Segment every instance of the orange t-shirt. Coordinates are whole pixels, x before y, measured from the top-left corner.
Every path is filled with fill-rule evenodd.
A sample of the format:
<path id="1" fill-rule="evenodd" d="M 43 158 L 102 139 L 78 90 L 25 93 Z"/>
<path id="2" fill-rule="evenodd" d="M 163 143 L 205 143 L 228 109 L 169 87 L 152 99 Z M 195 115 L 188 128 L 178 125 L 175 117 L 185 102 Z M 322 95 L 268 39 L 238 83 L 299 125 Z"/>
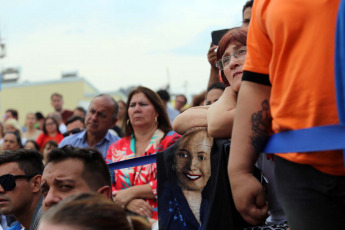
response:
<path id="1" fill-rule="evenodd" d="M 249 28 L 247 44 L 248 51 L 244 70 L 268 75 L 272 86 L 270 100 L 270 104 L 272 119 L 272 128 L 275 133 L 285 131 L 339 123 L 337 113 L 334 74 L 334 50 L 335 24 L 339 0 L 326 1 L 322 0 L 306 0 L 302 1 L 292 0 L 288 1 L 272 0 L 254 0 L 253 13 Z M 278 154 L 283 158 L 297 163 L 308 164 L 323 172 L 334 175 L 345 175 L 344 163 L 341 151 L 330 151 L 326 152 Z"/>

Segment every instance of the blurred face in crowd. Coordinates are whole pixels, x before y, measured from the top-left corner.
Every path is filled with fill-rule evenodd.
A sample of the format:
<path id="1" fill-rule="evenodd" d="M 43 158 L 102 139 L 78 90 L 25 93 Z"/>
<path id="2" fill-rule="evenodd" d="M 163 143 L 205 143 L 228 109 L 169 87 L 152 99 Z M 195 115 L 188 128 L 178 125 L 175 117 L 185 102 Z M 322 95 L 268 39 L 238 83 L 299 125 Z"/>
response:
<path id="1" fill-rule="evenodd" d="M 74 129 L 81 128 L 79 129 L 84 129 L 84 124 L 81 122 L 83 121 L 77 120 L 73 122 L 72 122 L 67 125 L 67 129 L 66 130 L 67 132 L 72 130 Z M 73 133 L 69 134 L 72 135 L 73 135 Z"/>
<path id="2" fill-rule="evenodd" d="M 185 106 L 186 102 L 184 97 L 182 96 L 177 96 L 175 100 L 175 109 L 180 110 Z"/>
<path id="3" fill-rule="evenodd" d="M 212 138 L 208 136 L 206 131 L 193 134 L 188 137 L 187 141 L 182 142 L 175 154 L 175 162 L 176 174 L 180 185 L 183 190 L 194 191 L 202 191 L 211 175 L 211 166 L 210 153 L 212 146 Z"/>
<path id="4" fill-rule="evenodd" d="M 62 98 L 59 96 L 56 95 L 52 97 L 51 101 L 51 105 L 54 107 L 55 111 L 59 112 L 63 111 L 62 110 L 63 101 Z"/>
<path id="5" fill-rule="evenodd" d="M 211 89 L 208 93 L 207 92 L 205 103 L 206 105 L 210 105 L 217 101 L 220 98 L 224 91 L 220 89 L 216 88 Z"/>
<path id="6" fill-rule="evenodd" d="M 244 46 L 240 43 L 236 41 L 230 43 L 223 55 L 223 59 L 228 56 L 235 54 L 237 55 L 237 58 L 232 55 L 230 60 L 227 64 L 226 63 L 224 69 L 224 73 L 232 88 L 235 92 L 239 91 L 243 73 L 243 66 L 245 61 L 246 55 L 247 49 L 246 51 L 246 46 Z"/>
<path id="7" fill-rule="evenodd" d="M 20 143 L 17 142 L 17 138 L 15 134 L 11 133 L 6 133 L 4 137 L 3 150 L 15 150 L 20 148 Z"/>
<path id="8" fill-rule="evenodd" d="M 53 119 L 49 118 L 47 118 L 45 122 L 45 127 L 48 134 L 52 134 L 56 132 L 57 132 L 58 128 L 56 124 Z"/>
<path id="9" fill-rule="evenodd" d="M 31 182 L 34 178 L 29 179 L 25 178 L 18 178 L 14 180 L 15 182 L 15 187 L 11 190 L 7 191 L 0 185 L 0 209 L 2 214 L 7 215 L 11 214 L 16 216 L 22 214 L 23 210 L 28 210 L 29 207 L 32 201 L 32 193 L 28 192 L 33 190 L 33 185 Z M 11 162 L 9 163 L 5 163 L 0 165 L 0 178 L 5 175 L 10 174 L 14 176 L 25 175 L 24 171 L 20 169 L 17 162 Z M 39 191 L 38 187 L 34 189 L 37 193 Z"/>
<path id="10" fill-rule="evenodd" d="M 70 158 L 65 160 L 57 162 L 51 162 L 47 164 L 44 170 L 42 177 L 42 181 L 41 190 L 43 197 L 43 209 L 46 210 L 58 203 L 62 200 L 71 195 L 84 192 L 92 192 L 88 185 L 83 176 L 84 166 L 82 161 L 78 159 Z"/>
<path id="11" fill-rule="evenodd" d="M 36 122 L 36 118 L 35 114 L 31 113 L 28 113 L 26 117 L 26 123 L 27 127 L 32 128 L 33 128 Z"/>
<path id="12" fill-rule="evenodd" d="M 105 96 L 100 96 L 102 97 L 97 97 L 94 99 L 89 107 L 85 120 L 86 128 L 88 133 L 92 133 L 92 134 L 101 136 L 106 134 L 104 133 L 106 133 L 108 129 L 112 128 L 116 121 L 117 120 L 112 117 L 114 113 L 114 105 L 111 100 L 107 97 Z"/>
<path id="13" fill-rule="evenodd" d="M 248 7 L 244 10 L 243 15 L 243 22 L 242 26 L 244 27 L 248 27 L 251 19 L 252 9 L 252 7 Z"/>
<path id="14" fill-rule="evenodd" d="M 158 117 L 158 114 L 155 109 L 153 105 L 144 93 L 140 92 L 133 95 L 130 102 L 129 101 L 128 114 L 129 118 L 133 128 L 140 127 L 150 127 L 157 124 L 156 121 L 156 117 Z"/>

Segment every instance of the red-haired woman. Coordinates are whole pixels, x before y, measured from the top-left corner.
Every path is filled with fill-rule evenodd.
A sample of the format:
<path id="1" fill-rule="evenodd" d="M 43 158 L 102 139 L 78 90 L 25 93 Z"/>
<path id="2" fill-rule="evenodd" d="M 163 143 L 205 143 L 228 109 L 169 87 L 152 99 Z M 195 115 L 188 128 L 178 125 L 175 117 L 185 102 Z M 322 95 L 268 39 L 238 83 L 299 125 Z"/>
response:
<path id="1" fill-rule="evenodd" d="M 209 106 L 205 106 L 193 107 L 180 114 L 174 121 L 173 125 L 173 129 L 179 133 L 184 134 L 189 129 L 193 127 L 208 127 L 208 131 L 211 136 L 215 138 L 231 138 L 232 125 L 235 112 L 237 97 L 241 82 L 242 76 L 242 72 L 247 50 L 246 46 L 247 30 L 243 28 L 232 28 L 222 38 L 219 44 L 217 52 L 218 64 L 218 68 L 220 69 L 223 82 L 227 86 L 222 95 L 216 102 Z"/>

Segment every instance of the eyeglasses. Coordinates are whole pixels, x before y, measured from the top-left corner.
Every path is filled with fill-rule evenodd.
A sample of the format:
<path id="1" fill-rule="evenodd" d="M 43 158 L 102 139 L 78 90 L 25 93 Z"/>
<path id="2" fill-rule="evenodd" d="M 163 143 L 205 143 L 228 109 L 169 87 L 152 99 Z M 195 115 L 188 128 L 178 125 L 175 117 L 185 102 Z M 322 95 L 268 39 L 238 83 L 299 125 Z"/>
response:
<path id="1" fill-rule="evenodd" d="M 2 176 L 0 176 L 0 184 L 2 188 L 6 191 L 10 191 L 14 189 L 16 186 L 16 180 L 24 178 L 28 180 L 35 176 L 36 175 L 18 175 L 6 174 Z"/>
<path id="2" fill-rule="evenodd" d="M 222 59 L 221 59 L 217 62 L 217 66 L 220 70 L 224 70 L 224 68 L 228 67 L 230 63 L 232 55 L 233 56 L 237 59 L 244 59 L 247 52 L 247 48 L 248 47 L 244 46 L 242 47 L 234 52 L 234 53 L 229 56 L 222 57 Z"/>

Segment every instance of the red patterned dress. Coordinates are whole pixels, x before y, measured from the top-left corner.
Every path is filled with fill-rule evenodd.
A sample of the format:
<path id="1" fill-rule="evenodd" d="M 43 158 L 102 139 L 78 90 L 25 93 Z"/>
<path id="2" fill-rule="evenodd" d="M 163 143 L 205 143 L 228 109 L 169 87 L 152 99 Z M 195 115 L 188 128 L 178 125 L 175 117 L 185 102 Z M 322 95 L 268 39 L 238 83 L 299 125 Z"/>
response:
<path id="1" fill-rule="evenodd" d="M 157 179 L 156 181 L 157 167 L 155 163 L 145 165 L 122 169 L 118 170 L 114 170 L 114 174 L 112 175 L 113 181 L 113 185 L 112 187 L 113 191 L 117 191 L 129 188 L 131 186 L 148 184 L 149 183 L 152 189 L 154 195 L 157 196 Z M 106 162 L 110 163 L 130 159 L 135 157 L 135 139 L 133 135 L 131 136 L 125 137 L 112 144 L 109 148 L 106 158 Z M 173 131 L 168 132 L 165 136 L 161 130 L 157 129 L 154 134 L 145 152 L 142 156 L 153 154 L 157 152 L 162 151 L 176 142 L 180 137 L 180 135 Z M 153 214 L 151 218 L 158 220 L 157 203 L 157 199 L 147 199 L 147 202 L 152 206 L 153 210 Z"/>

